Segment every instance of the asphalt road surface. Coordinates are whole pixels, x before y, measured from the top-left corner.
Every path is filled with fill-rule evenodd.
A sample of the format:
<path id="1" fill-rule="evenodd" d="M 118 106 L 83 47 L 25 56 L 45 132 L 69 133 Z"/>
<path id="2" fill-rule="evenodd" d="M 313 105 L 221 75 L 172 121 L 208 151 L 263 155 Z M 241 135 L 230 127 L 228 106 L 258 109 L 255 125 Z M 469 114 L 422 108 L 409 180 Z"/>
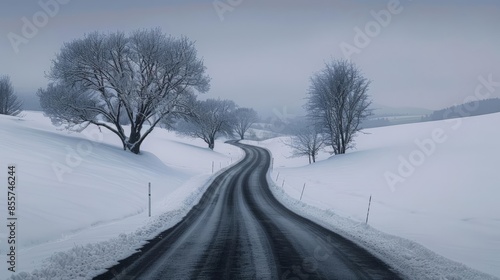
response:
<path id="1" fill-rule="evenodd" d="M 274 198 L 269 189 L 266 176 L 270 163 L 270 155 L 265 149 L 234 143 L 245 151 L 246 155 L 244 159 L 217 177 L 207 191 L 200 202 L 182 221 L 153 240 L 138 253 L 130 257 L 95 279 L 291 279 L 401 279 L 398 275 L 386 264 L 352 242 L 292 212 L 283 206 Z"/>

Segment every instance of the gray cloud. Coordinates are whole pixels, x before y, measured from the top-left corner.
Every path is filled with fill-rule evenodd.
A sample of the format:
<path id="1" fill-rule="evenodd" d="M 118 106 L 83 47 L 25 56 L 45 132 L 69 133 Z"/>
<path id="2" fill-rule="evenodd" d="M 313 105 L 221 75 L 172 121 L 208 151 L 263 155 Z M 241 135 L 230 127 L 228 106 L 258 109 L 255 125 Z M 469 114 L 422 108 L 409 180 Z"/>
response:
<path id="1" fill-rule="evenodd" d="M 386 9 L 387 1 L 340 1 L 283 1 L 244 0 L 231 11 L 226 12 L 222 21 L 210 1 L 72 1 L 60 7 L 60 11 L 27 43 L 19 46 L 19 54 L 14 52 L 7 36 L 10 32 L 21 33 L 22 17 L 30 19 L 40 8 L 36 1 L 12 1 L 0 4 L 0 31 L 0 74 L 9 74 L 18 92 L 31 94 L 48 83 L 43 73 L 50 69 L 50 62 L 63 43 L 95 30 L 107 31 L 130 30 L 160 26 L 165 32 L 177 35 L 184 34 L 197 42 L 199 54 L 204 57 L 212 82 L 212 89 L 206 96 L 233 99 L 242 106 L 259 107 L 269 111 L 273 108 L 300 108 L 312 74 L 322 68 L 325 61 L 344 57 L 339 45 L 343 42 L 353 44 L 355 26 L 363 29 L 373 18 L 371 12 Z M 496 1 L 411 1 L 401 0 L 402 12 L 392 16 L 390 24 L 383 28 L 359 54 L 350 56 L 373 82 L 370 93 L 377 103 L 395 106 L 414 106 L 437 108 L 458 103 L 474 91 L 478 76 L 491 74 L 500 80 L 498 27 L 500 23 L 500 4 Z"/>

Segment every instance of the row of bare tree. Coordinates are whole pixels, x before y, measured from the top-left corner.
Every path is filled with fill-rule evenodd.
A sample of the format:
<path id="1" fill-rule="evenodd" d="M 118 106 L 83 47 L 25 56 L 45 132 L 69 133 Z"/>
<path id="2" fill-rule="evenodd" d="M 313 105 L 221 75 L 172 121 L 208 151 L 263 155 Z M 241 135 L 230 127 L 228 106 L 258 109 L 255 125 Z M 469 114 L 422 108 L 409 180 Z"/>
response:
<path id="1" fill-rule="evenodd" d="M 244 108 L 238 108 L 232 101 L 211 99 L 203 101 L 196 100 L 196 94 L 207 92 L 210 87 L 210 80 L 202 59 L 198 57 L 194 43 L 185 37 L 178 38 L 164 34 L 160 29 L 136 31 L 129 35 L 119 32 L 105 34 L 96 32 L 87 35 L 83 38 L 64 44 L 54 60 L 49 76 L 51 83 L 37 92 L 44 111 L 56 125 L 65 125 L 68 129 L 81 130 L 91 124 L 108 129 L 118 136 L 122 143 L 123 149 L 138 154 L 142 143 L 151 132 L 159 125 L 173 126 L 182 133 L 201 138 L 213 149 L 215 139 L 220 135 L 236 132 L 242 138 L 249 127 L 257 118 L 255 111 Z"/>
<path id="2" fill-rule="evenodd" d="M 47 87 L 39 89 L 38 94 L 44 113 L 49 116 L 55 125 L 64 125 L 67 129 L 81 130 L 92 124 L 112 131 L 122 141 L 123 149 L 138 154 L 142 143 L 158 125 L 173 128 L 180 133 L 200 138 L 213 150 L 216 137 L 237 133 L 242 140 L 246 132 L 257 119 L 256 111 L 246 108 L 240 108 L 230 100 L 197 100 L 197 94 L 207 92 L 210 87 L 210 80 L 202 59 L 198 57 L 194 43 L 187 38 L 168 36 L 159 29 L 138 30 L 128 35 L 122 32 L 104 33 L 95 32 L 65 44 L 55 58 L 48 76 L 51 81 Z M 308 122 L 301 126 L 297 125 L 290 144 L 298 154 L 308 155 L 310 162 L 314 162 L 319 149 L 324 145 L 332 146 L 334 154 L 342 154 L 354 146 L 354 136 L 360 129 L 360 122 L 370 115 L 367 91 L 370 83 L 353 63 L 345 60 L 335 60 L 325 66 L 323 70 L 312 76 L 306 107 L 308 114 Z M 12 92 L 10 82 L 2 79 L 0 83 L 0 92 Z M 8 103 L 17 102 L 8 95 L 0 95 L 0 105 L 5 104 L 4 96 L 8 96 Z M 10 110 L 17 113 L 19 106 L 10 106 Z"/>
<path id="3" fill-rule="evenodd" d="M 258 120 L 258 116 L 255 110 L 248 108 L 238 108 L 236 104 L 230 100 L 208 99 L 207 100 L 194 102 L 190 108 L 191 113 L 185 115 L 181 118 L 176 120 L 172 128 L 179 133 L 204 140 L 208 147 L 213 150 L 215 146 L 215 140 L 220 136 L 232 137 L 235 133 L 242 141 L 250 126 Z"/>

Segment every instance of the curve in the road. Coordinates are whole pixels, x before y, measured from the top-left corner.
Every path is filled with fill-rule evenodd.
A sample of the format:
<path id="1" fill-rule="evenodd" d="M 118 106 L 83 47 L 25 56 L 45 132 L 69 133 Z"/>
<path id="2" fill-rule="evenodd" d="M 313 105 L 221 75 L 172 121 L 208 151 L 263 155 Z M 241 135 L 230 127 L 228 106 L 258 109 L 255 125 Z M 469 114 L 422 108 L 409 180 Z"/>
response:
<path id="1" fill-rule="evenodd" d="M 194 207 L 182 221 L 153 240 L 138 253 L 124 260 L 104 274 L 93 279 L 357 279 L 401 279 L 398 275 L 387 265 L 351 241 L 312 222 L 287 209 L 276 200 L 268 188 L 267 175 L 271 157 L 267 150 L 238 143 L 233 143 L 245 151 L 246 155 L 244 159 L 217 177 L 210 186 L 198 205 Z"/>

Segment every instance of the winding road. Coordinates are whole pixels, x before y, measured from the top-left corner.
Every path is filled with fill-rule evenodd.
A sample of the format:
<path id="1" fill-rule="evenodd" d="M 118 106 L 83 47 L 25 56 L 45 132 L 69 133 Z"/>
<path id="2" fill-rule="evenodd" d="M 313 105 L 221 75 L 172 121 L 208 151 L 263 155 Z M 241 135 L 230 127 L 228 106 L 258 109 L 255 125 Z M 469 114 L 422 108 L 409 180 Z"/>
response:
<path id="1" fill-rule="evenodd" d="M 279 203 L 270 192 L 266 176 L 270 163 L 270 154 L 264 149 L 233 142 L 237 146 L 244 150 L 246 154 L 244 159 L 217 177 L 211 185 L 201 200 L 180 223 L 155 238 L 138 253 L 124 260 L 104 274 L 93 279 L 291 279 L 400 279 L 399 275 L 383 262 L 352 242 L 292 212 Z"/>

